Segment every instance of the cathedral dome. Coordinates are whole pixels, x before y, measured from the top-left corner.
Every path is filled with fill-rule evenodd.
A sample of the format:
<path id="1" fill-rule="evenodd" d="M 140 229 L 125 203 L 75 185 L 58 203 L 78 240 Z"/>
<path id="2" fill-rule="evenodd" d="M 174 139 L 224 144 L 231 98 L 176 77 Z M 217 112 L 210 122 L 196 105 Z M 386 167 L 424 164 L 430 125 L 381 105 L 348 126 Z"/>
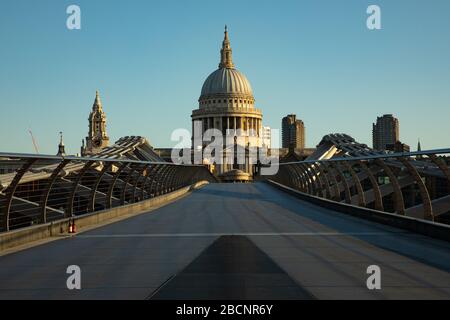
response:
<path id="1" fill-rule="evenodd" d="M 201 139 L 215 129 L 214 134 L 221 134 L 225 142 L 231 142 L 235 139 L 234 145 L 240 145 L 245 152 L 238 152 L 240 160 L 242 154 L 245 159 L 244 163 L 236 163 L 232 157 L 233 152 L 228 145 L 220 146 L 223 151 L 223 161 L 216 162 L 213 158 L 209 157 L 207 152 L 202 154 L 202 164 L 211 164 L 212 173 L 217 175 L 221 181 L 232 182 L 238 181 L 243 182 L 251 181 L 255 164 L 251 161 L 250 148 L 263 146 L 262 124 L 263 116 L 261 110 L 256 108 L 251 85 L 245 75 L 238 71 L 233 64 L 231 47 L 226 26 L 225 27 L 224 38 L 220 52 L 220 61 L 217 69 L 208 76 L 203 84 L 198 102 L 198 109 L 192 110 L 192 150 L 204 150 L 208 145 L 207 139 Z"/>
<path id="2" fill-rule="evenodd" d="M 253 96 L 252 89 L 250 84 L 247 78 L 242 73 L 235 69 L 227 68 L 222 68 L 213 72 L 206 80 L 203 85 L 201 93 L 202 96 L 210 96 L 218 94 L 228 94 L 240 96 Z"/>
<path id="3" fill-rule="evenodd" d="M 221 58 L 218 69 L 209 75 L 203 84 L 200 99 L 200 101 L 218 97 L 241 98 L 253 101 L 253 94 L 251 86 L 245 75 L 238 71 L 235 67 L 232 60 L 232 52 L 227 29 L 225 26 L 224 38 L 221 51 Z"/>

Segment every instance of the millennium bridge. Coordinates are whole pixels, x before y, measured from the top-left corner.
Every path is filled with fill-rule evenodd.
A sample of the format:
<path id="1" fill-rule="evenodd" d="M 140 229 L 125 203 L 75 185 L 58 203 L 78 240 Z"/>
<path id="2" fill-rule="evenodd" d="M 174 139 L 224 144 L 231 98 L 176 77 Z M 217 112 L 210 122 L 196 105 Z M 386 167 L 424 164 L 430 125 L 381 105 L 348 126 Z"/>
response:
<path id="1" fill-rule="evenodd" d="M 313 154 L 302 160 L 288 157 L 278 164 L 278 173 L 273 176 L 255 176 L 253 183 L 220 183 L 204 165 L 178 165 L 162 160 L 143 137 L 125 137 L 95 156 L 86 158 L 0 153 L 0 168 L 11 168 L 0 173 L 0 299 L 450 299 L 450 149 L 402 153 L 384 153 L 373 150 L 344 134 L 333 134 L 324 137 Z M 69 291 L 67 267 L 75 265 L 81 269 L 81 288 Z M 381 283 L 380 288 L 369 288 L 369 266 L 379 266 Z"/>

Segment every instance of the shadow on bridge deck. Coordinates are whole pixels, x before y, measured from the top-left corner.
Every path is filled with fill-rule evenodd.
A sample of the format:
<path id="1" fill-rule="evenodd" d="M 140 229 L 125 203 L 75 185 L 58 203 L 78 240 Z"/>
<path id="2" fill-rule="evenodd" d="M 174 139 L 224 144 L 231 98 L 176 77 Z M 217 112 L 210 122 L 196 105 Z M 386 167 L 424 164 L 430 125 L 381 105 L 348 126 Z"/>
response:
<path id="1" fill-rule="evenodd" d="M 278 266 L 246 237 L 240 236 L 222 236 L 202 252 L 198 257 L 153 295 L 150 299 L 159 300 L 187 300 L 191 299 L 236 300 L 249 298 L 258 300 L 265 299 L 273 300 L 278 299 L 288 300 L 307 299 L 313 299 L 310 293 L 300 287 Z"/>

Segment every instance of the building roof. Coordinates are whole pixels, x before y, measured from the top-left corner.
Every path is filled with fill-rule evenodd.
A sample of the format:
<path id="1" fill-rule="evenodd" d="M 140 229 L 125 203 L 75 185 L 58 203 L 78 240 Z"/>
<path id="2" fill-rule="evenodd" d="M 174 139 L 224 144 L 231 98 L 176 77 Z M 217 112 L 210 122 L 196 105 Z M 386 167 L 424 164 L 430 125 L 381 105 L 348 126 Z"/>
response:
<path id="1" fill-rule="evenodd" d="M 219 94 L 232 94 L 246 96 L 253 96 L 252 89 L 250 83 L 246 77 L 242 73 L 235 69 L 223 68 L 215 71 L 208 76 L 204 83 L 202 88 L 201 95 L 203 97 Z"/>

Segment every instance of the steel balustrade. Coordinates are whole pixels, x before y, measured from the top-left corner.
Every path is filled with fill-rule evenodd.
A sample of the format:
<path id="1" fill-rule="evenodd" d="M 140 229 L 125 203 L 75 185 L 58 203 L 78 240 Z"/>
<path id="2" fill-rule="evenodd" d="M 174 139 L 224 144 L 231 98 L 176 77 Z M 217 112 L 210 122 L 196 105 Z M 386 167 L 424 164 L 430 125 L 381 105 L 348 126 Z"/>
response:
<path id="1" fill-rule="evenodd" d="M 435 150 L 405 153 L 378 154 L 370 156 L 333 158 L 325 160 L 309 160 L 294 162 L 280 163 L 278 173 L 269 179 L 307 194 L 339 202 L 433 221 L 440 221 L 441 216 L 450 214 L 450 157 L 449 159 L 450 149 Z"/>
<path id="2" fill-rule="evenodd" d="M 0 159 L 10 167 L 15 168 L 13 172 L 0 174 L 0 233 L 36 224 L 45 223 L 69 217 L 76 216 L 114 207 L 133 203 L 168 193 L 201 181 L 216 182 L 216 179 L 204 165 L 180 165 L 167 162 L 155 162 L 99 157 L 68 157 L 19 154 L 0 153 Z"/>

